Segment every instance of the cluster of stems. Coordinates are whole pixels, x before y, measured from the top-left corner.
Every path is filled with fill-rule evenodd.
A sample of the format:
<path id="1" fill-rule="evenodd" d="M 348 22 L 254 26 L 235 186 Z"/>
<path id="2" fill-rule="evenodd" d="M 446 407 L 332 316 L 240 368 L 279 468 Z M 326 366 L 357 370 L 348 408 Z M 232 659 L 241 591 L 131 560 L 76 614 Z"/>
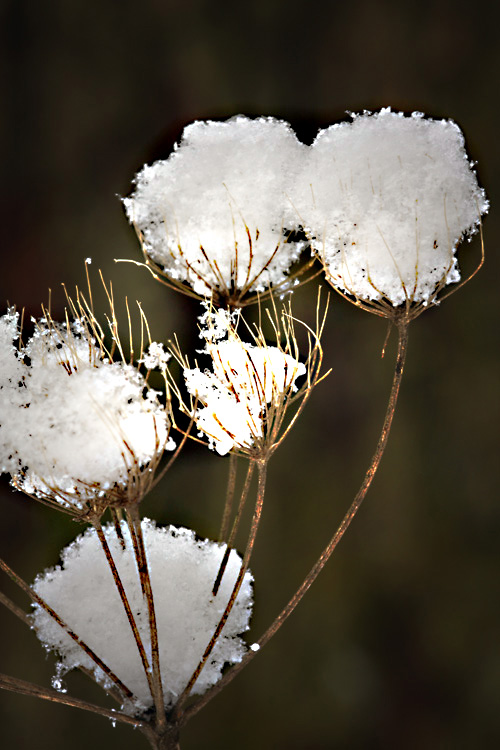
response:
<path id="1" fill-rule="evenodd" d="M 129 531 L 142 592 L 147 607 L 149 630 L 149 645 L 144 643 L 102 525 L 103 508 L 87 510 L 84 520 L 93 526 L 110 569 L 138 651 L 154 707 L 140 717 L 127 708 L 134 697 L 131 690 L 40 596 L 14 572 L 5 560 L 0 560 L 0 569 L 15 582 L 34 604 L 43 609 L 85 653 L 105 675 L 105 691 L 119 706 L 115 709 L 105 708 L 51 689 L 0 674 L 0 687 L 15 692 L 82 709 L 137 728 L 147 737 L 152 747 L 158 750 L 175 750 L 180 748 L 179 737 L 182 727 L 241 671 L 278 631 L 292 613 L 330 558 L 362 504 L 379 466 L 388 441 L 398 398 L 407 353 L 409 324 L 422 310 L 413 306 L 410 301 L 401 307 L 380 306 L 370 311 L 389 319 L 390 326 L 397 330 L 398 340 L 392 385 L 382 426 L 376 447 L 360 487 L 340 524 L 313 566 L 295 592 L 265 631 L 246 652 L 240 662 L 227 668 L 222 678 L 202 695 L 193 697 L 192 691 L 214 648 L 234 605 L 250 563 L 263 511 L 268 467 L 271 457 L 302 410 L 312 388 L 319 380 L 320 348 L 313 347 L 313 375 L 307 383 L 305 393 L 286 429 L 282 430 L 284 411 L 278 414 L 276 431 L 257 450 L 244 452 L 235 450 L 230 454 L 226 497 L 221 522 L 219 540 L 227 545 L 218 573 L 213 582 L 212 596 L 216 596 L 223 578 L 228 560 L 253 490 L 253 510 L 239 571 L 227 603 L 199 661 L 185 687 L 172 707 L 166 708 L 163 690 L 154 595 L 140 517 L 140 503 L 134 500 L 109 509 L 113 518 L 118 537 L 125 547 L 120 526 L 125 521 Z M 165 468 L 147 488 L 155 485 L 177 457 L 193 425 L 196 403 L 191 408 L 191 421 L 176 451 Z M 16 616 L 27 625 L 31 624 L 30 617 L 4 594 L 0 594 L 0 601 Z M 243 461 L 247 464 L 239 499 L 236 495 L 238 465 Z"/>

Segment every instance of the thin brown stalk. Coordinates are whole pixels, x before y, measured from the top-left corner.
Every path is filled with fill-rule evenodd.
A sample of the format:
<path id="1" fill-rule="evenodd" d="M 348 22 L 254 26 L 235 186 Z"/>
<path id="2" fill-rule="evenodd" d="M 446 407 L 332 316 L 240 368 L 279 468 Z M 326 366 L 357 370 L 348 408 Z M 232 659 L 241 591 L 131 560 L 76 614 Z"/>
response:
<path id="1" fill-rule="evenodd" d="M 131 532 L 141 585 L 147 605 L 150 632 L 151 650 L 153 699 L 155 704 L 157 729 L 161 732 L 165 730 L 167 724 L 165 713 L 164 700 L 160 666 L 158 633 L 153 593 L 143 536 L 140 516 L 136 505 L 132 505 L 127 508 L 127 518 Z"/>
<path id="2" fill-rule="evenodd" d="M 174 718 L 182 717 L 180 722 L 185 723 L 183 719 L 182 706 L 190 693 L 209 657 L 224 627 L 238 595 L 251 558 L 262 513 L 267 472 L 267 460 L 257 461 L 258 471 L 258 485 L 256 502 L 249 535 L 246 548 L 239 572 L 229 599 L 224 611 L 199 663 L 177 702 L 173 714 Z"/>
<path id="3" fill-rule="evenodd" d="M 32 626 L 32 621 L 29 615 L 20 608 L 4 594 L 0 591 L 0 602 L 22 621 L 26 625 L 31 628 Z M 105 689 L 105 692 L 116 700 L 121 705 L 123 702 L 123 696 L 116 690 L 112 687 L 108 685 Z M 95 683 L 95 678 L 93 672 L 80 664 L 79 670 L 85 674 Z"/>
<path id="4" fill-rule="evenodd" d="M 110 508 L 110 511 L 114 529 L 120 544 L 122 550 L 125 550 L 126 546 L 121 527 L 122 515 L 120 508 Z"/>
<path id="5" fill-rule="evenodd" d="M 168 723 L 163 731 L 159 732 L 149 725 L 143 725 L 140 729 L 142 733 L 146 735 L 153 750 L 180 750 L 179 737 L 179 723 Z"/>
<path id="6" fill-rule="evenodd" d="M 152 680 L 150 666 L 142 640 L 126 593 L 102 527 L 98 519 L 93 519 L 92 522 L 97 534 L 113 577 L 114 581 L 125 611 L 141 660 L 151 694 L 154 699 L 154 688 Z"/>
<path id="7" fill-rule="evenodd" d="M 0 568 L 37 604 L 49 614 L 57 623 L 103 671 L 127 698 L 133 698 L 132 692 L 126 686 L 87 644 L 69 627 L 55 611 L 7 565 L 4 560 L 0 559 Z"/>
<path id="8" fill-rule="evenodd" d="M 255 465 L 254 461 L 250 461 L 248 468 L 247 473 L 238 508 L 232 527 L 225 552 L 218 572 L 214 584 L 212 594 L 216 596 L 226 568 L 232 548 L 233 548 L 239 525 L 248 495 Z"/>
<path id="9" fill-rule="evenodd" d="M 229 527 L 229 523 L 233 504 L 236 479 L 237 469 L 237 455 L 231 452 L 229 459 L 229 467 L 228 480 L 225 503 L 219 535 L 219 541 L 226 541 Z"/>
<path id="10" fill-rule="evenodd" d="M 107 709 L 97 705 L 80 699 L 74 698 L 50 688 L 43 687 L 23 680 L 6 675 L 0 673 L 0 688 L 4 689 L 17 693 L 40 698 L 48 701 L 82 709 L 118 722 L 125 723 L 140 728 L 144 725 L 142 721 L 121 712 L 111 709 Z"/>
<path id="11" fill-rule="evenodd" d="M 293 611 L 322 570 L 345 533 L 360 507 L 366 495 L 378 468 L 386 447 L 395 411 L 401 383 L 408 345 L 408 317 L 402 317 L 395 321 L 398 328 L 398 347 L 391 391 L 383 424 L 376 448 L 361 486 L 352 503 L 332 538 L 296 592 L 270 626 L 256 643 L 257 648 L 248 651 L 240 662 L 229 669 L 220 681 L 184 711 L 182 718 L 184 724 L 202 708 L 232 680 L 253 658 L 258 652 L 276 633 Z"/>
<path id="12" fill-rule="evenodd" d="M 14 603 L 11 599 L 1 592 L 0 593 L 0 603 L 4 605 L 8 609 L 17 617 L 23 622 L 31 628 L 31 621 L 28 614 Z"/>

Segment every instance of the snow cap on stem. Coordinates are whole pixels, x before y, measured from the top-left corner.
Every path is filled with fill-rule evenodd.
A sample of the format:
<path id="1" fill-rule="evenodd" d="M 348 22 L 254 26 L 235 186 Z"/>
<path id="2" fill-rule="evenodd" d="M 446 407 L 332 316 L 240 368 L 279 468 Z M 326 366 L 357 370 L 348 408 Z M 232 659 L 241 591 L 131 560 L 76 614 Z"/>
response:
<path id="1" fill-rule="evenodd" d="M 374 304 L 391 316 L 390 308 L 416 303 L 425 306 L 435 301 L 442 287 L 461 279 L 454 251 L 462 238 L 478 229 L 481 215 L 488 210 L 488 203 L 465 152 L 463 134 L 453 121 L 427 119 L 419 112 L 406 117 L 387 108 L 373 114 L 353 115 L 352 121 L 333 125 L 319 133 L 311 148 L 303 174 L 291 194 L 311 241 L 314 250 L 323 262 L 328 279 L 333 286 L 363 303 Z"/>
<path id="2" fill-rule="evenodd" d="M 319 339 L 320 331 L 311 334 L 309 355 L 305 363 L 299 361 L 298 346 L 290 311 L 282 312 L 280 319 L 274 310 L 274 318 L 267 310 L 277 342 L 276 346 L 268 345 L 260 328 L 252 333 L 253 343 L 243 341 L 230 318 L 224 318 L 224 327 L 217 321 L 217 327 L 201 330 L 206 342 L 204 353 L 210 355 L 211 369 L 190 368 L 188 360 L 177 350 L 173 352 L 183 368 L 186 387 L 191 396 L 191 406 L 184 405 L 178 388 L 176 389 L 183 411 L 192 415 L 199 430 L 208 437 L 210 447 L 222 455 L 234 450 L 254 458 L 263 458 L 271 453 L 284 438 L 296 418 L 309 394 L 318 381 L 322 355 Z M 300 400 L 299 406 L 286 429 L 282 430 L 289 405 Z M 221 341 L 221 329 L 226 326 L 228 337 Z M 298 388 L 297 380 L 304 377 L 306 381 Z"/>
<path id="3" fill-rule="evenodd" d="M 241 566 L 241 557 L 232 549 L 217 596 L 212 595 L 213 584 L 226 550 L 226 545 L 197 539 L 193 531 L 173 527 L 161 528 L 145 518 L 142 523 L 156 614 L 160 661 L 165 707 L 171 707 L 182 692 L 198 664 L 228 602 Z M 62 564 L 37 576 L 34 590 L 103 661 L 134 695 L 134 700 L 124 708 L 137 717 L 153 705 L 148 683 L 127 618 L 95 529 L 90 528 L 61 553 Z M 193 689 L 193 693 L 202 693 L 219 680 L 224 664 L 240 662 L 246 650 L 241 634 L 248 630 L 252 607 L 252 574 L 247 571 L 235 603 L 219 638 Z M 147 652 L 151 649 L 147 605 L 142 592 L 128 526 L 121 522 L 122 541 L 118 538 L 115 526 L 104 526 L 105 535 Z M 57 651 L 61 658 L 58 675 L 80 666 L 90 669 L 99 683 L 107 686 L 107 676 L 40 606 L 34 606 L 33 624 L 39 638 L 49 648 Z"/>
<path id="4" fill-rule="evenodd" d="M 135 178 L 135 191 L 124 202 L 128 218 L 140 234 L 147 263 L 177 287 L 192 289 L 195 295 L 213 297 L 217 301 L 238 305 L 248 296 L 286 283 L 290 266 L 300 255 L 303 243 L 291 241 L 290 231 L 296 223 L 286 191 L 300 169 L 300 159 L 305 149 L 287 123 L 269 117 L 253 119 L 237 116 L 225 122 L 197 121 L 186 127 L 180 142 L 168 159 L 145 167 Z"/>
<path id="5" fill-rule="evenodd" d="M 133 365 L 113 360 L 104 347 L 96 321 L 88 314 L 60 324 L 53 321 L 48 314 L 36 323 L 35 332 L 26 344 L 15 348 L 13 342 L 21 338 L 17 314 L 11 311 L 0 319 L 0 344 L 2 351 L 0 374 L 1 405 L 0 410 L 0 456 L 2 473 L 11 473 L 13 486 L 32 496 L 76 515 L 84 515 L 88 510 L 102 511 L 110 505 L 139 501 L 146 492 L 168 440 L 169 419 L 154 390 L 147 389 L 144 377 Z"/>

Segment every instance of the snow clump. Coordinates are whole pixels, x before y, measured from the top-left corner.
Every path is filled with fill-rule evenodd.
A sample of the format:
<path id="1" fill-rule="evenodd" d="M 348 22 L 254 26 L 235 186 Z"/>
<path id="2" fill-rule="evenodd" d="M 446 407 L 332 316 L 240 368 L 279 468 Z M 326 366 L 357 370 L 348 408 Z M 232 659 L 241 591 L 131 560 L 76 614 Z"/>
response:
<path id="1" fill-rule="evenodd" d="M 160 455 L 168 438 L 168 418 L 154 391 L 146 389 L 144 379 L 135 367 L 119 362 L 110 362 L 80 319 L 75 320 L 69 327 L 43 319 L 37 322 L 34 334 L 25 346 L 15 347 L 13 342 L 20 338 L 17 313 L 11 312 L 0 318 L 0 344 L 2 351 L 0 370 L 0 461 L 2 473 L 10 473 L 16 487 L 30 494 L 52 499 L 66 507 L 83 507 L 85 500 L 116 486 L 126 487 L 130 476 Z"/>
<path id="2" fill-rule="evenodd" d="M 276 347 L 249 345 L 235 337 L 217 344 L 207 344 L 207 351 L 212 359 L 213 371 L 185 368 L 184 375 L 188 391 L 205 405 L 196 411 L 195 420 L 199 429 L 209 437 L 209 445 L 221 455 L 225 455 L 233 448 L 247 450 L 265 437 L 268 418 L 273 410 L 282 407 L 287 395 L 296 391 L 295 380 L 306 373 L 306 366 Z"/>
<path id="3" fill-rule="evenodd" d="M 334 286 L 363 300 L 386 300 L 395 307 L 406 302 L 430 303 L 443 285 L 459 281 L 460 275 L 454 252 L 460 240 L 477 229 L 481 215 L 487 211 L 488 203 L 465 152 L 463 135 L 455 122 L 426 119 L 420 112 L 407 116 L 383 108 L 379 113 L 354 115 L 352 122 L 336 124 L 320 131 L 310 149 L 301 177 L 289 191 L 315 251 L 322 258 L 329 279 Z"/>
<path id="4" fill-rule="evenodd" d="M 173 527 L 161 528 L 145 518 L 142 523 L 156 613 L 161 674 L 166 708 L 173 705 L 198 665 L 225 609 L 240 570 L 241 558 L 232 549 L 217 596 L 212 596 L 212 589 L 227 545 L 196 539 L 193 531 Z M 89 528 L 61 553 L 61 565 L 46 571 L 37 577 L 33 588 L 58 614 L 63 620 L 99 657 L 135 696 L 130 709 L 138 716 L 152 706 L 153 702 L 134 638 L 111 572 L 94 529 Z M 202 693 L 219 680 L 224 664 L 240 662 L 247 648 L 239 635 L 248 629 L 252 605 L 252 575 L 247 571 L 233 608 L 208 660 L 194 685 L 193 693 Z M 147 602 L 143 597 L 127 523 L 122 522 L 121 528 L 125 544 L 123 548 L 113 526 L 108 525 L 104 530 L 147 654 L 151 651 Z M 34 605 L 33 624 L 39 638 L 48 648 L 56 650 L 62 657 L 59 673 L 81 666 L 93 671 L 97 681 L 106 686 L 108 677 L 39 605 Z"/>
<path id="5" fill-rule="evenodd" d="M 141 234 L 145 253 L 173 280 L 186 283 L 200 296 L 209 296 L 214 292 L 225 298 L 249 292 L 258 292 L 282 284 L 293 261 L 298 258 L 303 246 L 300 242 L 287 242 L 287 236 L 297 221 L 286 193 L 300 167 L 300 158 L 304 149 L 287 123 L 269 117 L 254 119 L 238 116 L 225 122 L 197 121 L 186 127 L 180 143 L 168 159 L 144 167 L 135 179 L 135 192 L 123 201 L 129 219 Z"/>

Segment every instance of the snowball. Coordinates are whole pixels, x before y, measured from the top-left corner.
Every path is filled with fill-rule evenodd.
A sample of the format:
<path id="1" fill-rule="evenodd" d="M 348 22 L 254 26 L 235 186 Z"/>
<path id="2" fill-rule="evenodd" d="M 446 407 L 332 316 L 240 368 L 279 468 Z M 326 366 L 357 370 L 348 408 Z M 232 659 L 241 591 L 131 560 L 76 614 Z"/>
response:
<path id="1" fill-rule="evenodd" d="M 276 347 L 254 346 L 234 338 L 215 344 L 207 344 L 207 350 L 212 359 L 213 372 L 203 372 L 198 368 L 184 369 L 184 375 L 188 391 L 205 405 L 195 415 L 196 424 L 210 439 L 209 445 L 223 456 L 234 448 L 248 449 L 265 435 L 267 405 L 278 407 L 283 404 L 287 393 L 296 391 L 295 380 L 306 373 L 306 366 Z"/>
<path id="2" fill-rule="evenodd" d="M 69 329 L 44 320 L 38 322 L 36 332 L 16 358 L 12 351 L 12 340 L 18 337 L 17 326 L 9 316 L 3 316 L 0 329 L 1 360 L 11 364 L 0 369 L 0 386 L 2 393 L 0 412 L 0 444 L 2 472 L 12 473 L 18 487 L 29 493 L 48 496 L 65 505 L 73 504 L 80 508 L 85 500 L 116 485 L 126 486 L 130 475 L 159 455 L 167 439 L 168 423 L 165 411 L 152 391 L 145 392 L 145 383 L 141 374 L 133 367 L 120 362 L 112 363 L 106 358 L 81 321 L 75 320 Z"/>
<path id="3" fill-rule="evenodd" d="M 197 540 L 193 531 L 172 527 L 160 528 L 146 518 L 142 523 L 156 613 L 161 673 L 166 707 L 171 706 L 185 687 L 198 664 L 222 616 L 240 570 L 241 558 L 232 550 L 216 597 L 211 591 L 227 546 L 206 540 Z M 103 661 L 132 692 L 135 698 L 132 710 L 139 714 L 153 705 L 147 682 L 129 623 L 95 530 L 90 528 L 62 552 L 60 566 L 46 571 L 37 577 L 33 588 L 60 616 L 66 623 Z M 193 693 L 202 693 L 220 679 L 223 664 L 240 662 L 246 648 L 240 634 L 248 629 L 252 603 L 252 575 L 247 571 L 234 606 L 216 644 L 193 689 Z M 127 525 L 123 521 L 122 530 L 125 541 L 124 550 L 112 525 L 105 527 L 105 534 L 129 600 L 146 652 L 150 659 L 150 641 L 147 603 L 143 597 Z M 38 604 L 34 609 L 33 624 L 39 638 L 46 646 L 60 653 L 64 671 L 81 666 L 93 671 L 98 682 L 106 683 L 105 674 Z"/>
<path id="4" fill-rule="evenodd" d="M 407 116 L 384 109 L 378 113 L 354 116 L 353 122 L 334 125 L 320 132 L 312 146 L 301 178 L 291 190 L 293 200 L 312 239 L 313 248 L 324 261 L 331 282 L 340 289 L 365 300 L 387 299 L 395 307 L 407 301 L 430 302 L 439 286 L 460 280 L 459 271 L 454 253 L 458 242 L 477 228 L 481 214 L 486 212 L 488 203 L 465 152 L 463 134 L 454 122 L 425 119 L 419 112 Z"/>
<path id="5" fill-rule="evenodd" d="M 239 116 L 224 122 L 195 122 L 185 128 L 181 142 L 168 159 L 145 167 L 135 178 L 136 190 L 124 203 L 128 218 L 142 234 L 146 253 L 173 279 L 191 285 L 196 293 L 209 297 L 214 289 L 227 297 L 237 290 L 261 291 L 283 282 L 292 262 L 298 258 L 303 244 L 285 241 L 292 227 L 287 218 L 293 213 L 287 194 L 288 185 L 293 181 L 304 149 L 287 123 L 270 118 L 251 119 Z"/>

